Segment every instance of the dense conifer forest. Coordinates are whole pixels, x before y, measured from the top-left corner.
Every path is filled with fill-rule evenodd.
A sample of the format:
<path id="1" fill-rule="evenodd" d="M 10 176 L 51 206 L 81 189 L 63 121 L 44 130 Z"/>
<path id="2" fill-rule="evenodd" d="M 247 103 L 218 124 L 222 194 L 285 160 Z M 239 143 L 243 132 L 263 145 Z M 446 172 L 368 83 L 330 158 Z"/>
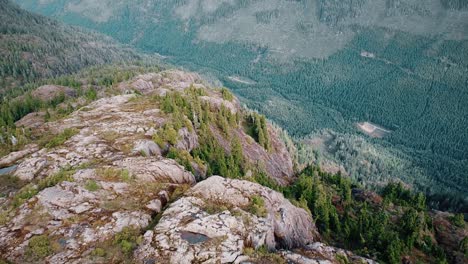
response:
<path id="1" fill-rule="evenodd" d="M 25 11 L 5 0 L 0 0 L 0 95 L 4 96 L 8 92 L 19 95 L 18 89 L 25 84 L 45 78 L 50 78 L 74 72 L 88 66 L 118 62 L 143 60 L 146 55 L 139 54 L 133 49 L 117 43 L 109 37 L 93 32 L 61 24 L 48 18 Z"/>

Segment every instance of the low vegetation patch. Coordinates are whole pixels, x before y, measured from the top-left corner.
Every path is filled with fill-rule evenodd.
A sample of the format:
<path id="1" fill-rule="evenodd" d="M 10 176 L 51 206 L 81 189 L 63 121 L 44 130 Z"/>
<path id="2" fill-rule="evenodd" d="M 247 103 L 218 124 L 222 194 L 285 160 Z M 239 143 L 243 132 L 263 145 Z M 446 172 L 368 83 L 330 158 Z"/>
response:
<path id="1" fill-rule="evenodd" d="M 131 227 L 124 227 L 122 231 L 114 235 L 114 237 L 95 245 L 95 249 L 91 252 L 91 256 L 95 258 L 104 258 L 106 261 L 106 263 L 132 263 L 133 256 L 133 252 L 142 241 L 142 237 L 139 230 Z"/>
<path id="2" fill-rule="evenodd" d="M 34 236 L 30 239 L 27 247 L 25 252 L 26 256 L 32 260 L 40 260 L 45 258 L 53 253 L 51 242 L 48 236 L 46 235 L 41 235 L 39 236 Z"/>
<path id="3" fill-rule="evenodd" d="M 92 180 L 88 180 L 85 185 L 85 189 L 89 191 L 94 192 L 100 189 L 101 188 L 99 184 L 96 181 Z"/>
<path id="4" fill-rule="evenodd" d="M 451 217 L 450 219 L 452 223 L 453 224 L 458 227 L 460 228 L 464 228 L 465 226 L 464 214 L 460 213 Z"/>
<path id="5" fill-rule="evenodd" d="M 75 135 L 80 131 L 76 130 L 78 129 L 68 128 L 61 133 L 50 139 L 48 143 L 45 144 L 45 147 L 50 149 L 53 148 L 63 145 L 66 141 Z"/>
<path id="6" fill-rule="evenodd" d="M 266 208 L 265 207 L 265 203 L 264 199 L 261 196 L 255 195 L 251 197 L 251 198 L 249 206 L 247 207 L 247 211 L 259 217 L 266 217 L 268 213 Z"/>
<path id="7" fill-rule="evenodd" d="M 120 169 L 111 167 L 107 167 L 105 168 L 100 168 L 96 170 L 97 175 L 101 177 L 106 180 L 113 181 L 123 181 L 128 182 L 132 180 L 132 176 L 128 170 L 126 169 Z"/>
<path id="8" fill-rule="evenodd" d="M 76 171 L 72 169 L 62 169 L 57 173 L 49 176 L 43 179 L 38 182 L 37 187 L 38 191 L 41 191 L 46 188 L 54 186 L 64 181 L 74 181 L 73 176 L 73 175 Z"/>
<path id="9" fill-rule="evenodd" d="M 222 98 L 227 101 L 233 101 L 234 97 L 234 96 L 227 88 L 223 87 L 221 90 Z"/>
<path id="10" fill-rule="evenodd" d="M 41 191 L 45 189 L 56 185 L 64 181 L 74 181 L 73 177 L 72 177 L 76 170 L 70 169 L 62 169 L 57 173 L 49 176 L 43 179 L 39 180 L 39 182 L 35 185 L 31 183 L 27 185 L 22 188 L 13 196 L 12 201 L 12 208 L 16 208 L 20 206 L 25 202 L 33 197 Z"/>
<path id="11" fill-rule="evenodd" d="M 114 236 L 113 245 L 115 245 L 119 246 L 123 254 L 128 255 L 136 248 L 139 243 L 141 243 L 141 239 L 142 239 L 140 235 L 139 230 L 129 227 L 125 227 L 122 231 L 118 233 Z"/>
<path id="12" fill-rule="evenodd" d="M 243 254 L 250 257 L 249 261 L 253 261 L 256 263 L 269 263 L 286 264 L 287 262 L 283 257 L 277 254 L 270 252 L 266 246 L 267 245 L 263 245 L 255 249 L 251 247 L 244 247 Z"/>

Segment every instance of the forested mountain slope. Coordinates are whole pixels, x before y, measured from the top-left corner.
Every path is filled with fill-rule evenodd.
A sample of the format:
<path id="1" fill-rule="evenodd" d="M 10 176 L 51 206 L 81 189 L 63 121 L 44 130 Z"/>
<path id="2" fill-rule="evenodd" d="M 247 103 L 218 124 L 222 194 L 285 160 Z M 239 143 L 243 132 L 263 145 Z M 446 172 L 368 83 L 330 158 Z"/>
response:
<path id="1" fill-rule="evenodd" d="M 468 166 L 468 120 L 466 116 L 468 96 L 468 9 L 465 1 L 455 0 L 304 0 L 296 1 L 274 0 L 162 0 L 117 1 L 17 0 L 22 7 L 60 19 L 68 23 L 92 28 L 145 50 L 162 54 L 171 62 L 219 79 L 236 93 L 250 107 L 262 112 L 296 136 L 302 136 L 314 132 L 311 142 L 321 141 L 326 145 L 319 155 L 344 166 L 347 173 L 354 179 L 377 187 L 396 177 L 432 196 L 432 204 L 467 212 Z M 378 134 L 373 130 L 360 130 L 358 124 L 368 122 L 376 125 Z"/>
<path id="2" fill-rule="evenodd" d="M 86 66 L 97 65 L 115 62 L 121 62 L 137 60 L 141 60 L 145 57 L 132 49 L 117 43 L 109 37 L 75 27 L 68 26 L 42 16 L 34 14 L 24 10 L 7 0 L 0 0 L 0 95 L 3 95 L 12 88 L 20 88 L 23 84 L 45 78 L 55 77 L 63 74 L 72 73 Z"/>

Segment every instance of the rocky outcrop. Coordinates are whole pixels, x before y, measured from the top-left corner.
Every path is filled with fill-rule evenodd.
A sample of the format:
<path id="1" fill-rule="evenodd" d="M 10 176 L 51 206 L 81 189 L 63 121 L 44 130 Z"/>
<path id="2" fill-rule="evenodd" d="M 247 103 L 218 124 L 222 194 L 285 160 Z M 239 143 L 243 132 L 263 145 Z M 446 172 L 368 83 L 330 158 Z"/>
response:
<path id="1" fill-rule="evenodd" d="M 13 165 L 18 161 L 23 158 L 39 150 L 38 146 L 34 144 L 29 145 L 25 146 L 23 150 L 15 152 L 13 152 L 5 156 L 0 159 L 0 168 L 8 167 Z"/>
<path id="2" fill-rule="evenodd" d="M 274 244 L 266 244 L 270 248 L 280 248 L 284 247 L 289 248 L 302 246 L 319 239 L 319 235 L 311 217 L 305 210 L 294 206 L 279 193 L 255 183 L 247 181 L 226 179 L 218 176 L 213 176 L 198 184 L 189 191 L 188 195 L 199 197 L 203 200 L 241 208 L 247 208 L 252 202 L 252 197 L 256 196 L 264 200 L 264 206 L 267 212 L 266 218 L 271 222 L 272 230 L 275 240 Z"/>
<path id="3" fill-rule="evenodd" d="M 438 211 L 432 211 L 431 215 L 433 219 L 433 224 L 435 231 L 436 238 L 440 245 L 450 254 L 449 257 L 453 263 L 468 263 L 468 256 L 466 250 L 466 244 L 464 249 L 461 246 L 463 239 L 467 239 L 468 235 L 468 226 L 465 221 L 464 225 L 457 226 L 453 223 L 453 219 L 454 215 L 450 213 Z"/>
<path id="4" fill-rule="evenodd" d="M 290 152 L 288 151 L 286 146 L 275 129 L 270 125 L 268 125 L 268 130 L 270 140 L 271 150 L 267 151 L 258 144 L 248 144 L 248 140 L 243 142 L 244 154 L 249 161 L 259 167 L 264 169 L 275 181 L 282 185 L 286 185 L 290 183 L 294 180 L 294 167 Z M 244 139 L 247 135 L 243 135 Z M 245 133 L 243 130 L 241 133 Z"/>
<path id="5" fill-rule="evenodd" d="M 266 150 L 261 146 L 241 129 L 237 129 L 233 131 L 241 140 L 244 156 L 249 163 L 267 172 L 268 175 L 281 185 L 286 185 L 293 181 L 294 171 L 292 157 L 284 143 L 281 139 L 277 130 L 272 126 L 268 124 L 268 130 L 271 146 L 271 150 Z M 149 95 L 156 94 L 163 97 L 169 91 L 183 91 L 191 87 L 198 89 L 203 89 L 209 87 L 197 74 L 187 73 L 176 70 L 170 70 L 155 74 L 154 73 L 137 76 L 134 80 L 126 83 L 122 83 L 119 87 L 122 91 L 127 90 L 135 90 L 142 94 Z M 234 114 L 242 110 L 240 103 L 236 97 L 231 101 L 224 100 L 220 90 L 210 89 L 205 89 L 207 94 L 198 98 L 203 102 L 207 102 L 214 108 L 219 110 L 223 106 L 230 110 Z M 178 131 L 180 141 L 174 146 L 182 150 L 190 151 L 198 146 L 198 135 L 187 128 L 183 128 Z M 219 131 L 213 131 L 217 135 L 217 139 L 226 151 L 230 152 L 230 143 L 229 138 L 224 138 Z M 152 134 L 151 128 L 145 127 L 147 133 Z M 162 124 L 164 120 L 154 121 L 158 124 Z M 102 101 L 98 103 L 102 106 Z"/>
<path id="6" fill-rule="evenodd" d="M 153 93 L 164 95 L 166 91 L 171 90 L 182 91 L 192 86 L 196 86 L 205 83 L 198 74 L 193 73 L 189 73 L 178 70 L 169 70 L 159 73 L 151 73 L 140 75 L 128 82 L 121 83 L 118 87 L 123 92 L 134 90 L 146 95 Z"/>
<path id="7" fill-rule="evenodd" d="M 266 172 L 268 176 L 275 180 L 279 185 L 286 185 L 290 183 L 294 180 L 294 175 L 293 162 L 291 156 L 284 143 L 282 142 L 277 133 L 272 126 L 268 126 L 268 131 L 270 134 L 270 138 L 271 150 L 267 150 L 260 145 L 242 129 L 237 129 L 233 131 L 240 140 L 241 142 L 244 156 L 247 162 L 257 168 Z M 221 135 L 219 131 L 214 131 L 215 135 L 217 139 L 226 151 L 230 151 L 230 141 Z"/>
<path id="8" fill-rule="evenodd" d="M 265 246 L 271 250 L 286 248 L 303 247 L 320 239 L 312 218 L 305 210 L 294 206 L 279 193 L 252 182 L 226 179 L 218 176 L 213 176 L 194 186 L 181 198 L 164 211 L 163 215 L 157 226 L 145 234 L 144 243 L 137 249 L 135 256 L 142 263 L 163 260 L 167 263 L 188 263 L 209 261 L 214 262 L 227 263 L 238 262 L 247 258 L 242 254 L 245 248 L 257 248 Z M 258 211 L 252 210 L 254 206 L 259 206 Z"/>
<path id="9" fill-rule="evenodd" d="M 304 248 L 297 250 L 293 251 L 281 251 L 278 253 L 286 259 L 288 263 L 303 264 L 320 264 L 324 263 L 337 264 L 347 263 L 366 264 L 378 264 L 375 261 L 357 256 L 351 252 L 341 249 L 329 246 L 319 242 L 316 242 L 309 245 Z"/>
<path id="10" fill-rule="evenodd" d="M 187 172 L 183 173 L 178 171 L 181 167 L 168 160 L 162 170 L 163 174 L 159 175 L 155 172 L 151 172 L 152 177 L 140 177 L 136 175 L 130 175 L 134 180 L 119 178 L 119 175 L 106 173 L 103 169 L 86 169 L 78 170 L 73 176 L 71 181 L 66 181 L 52 187 L 43 190 L 20 206 L 6 225 L 0 226 L 0 252 L 3 257 L 10 260 L 23 263 L 28 262 L 26 254 L 31 237 L 46 234 L 51 241 L 60 240 L 60 249 L 46 258 L 49 263 L 64 263 L 76 258 L 83 260 L 87 258 L 93 248 L 100 243 L 112 238 L 126 227 L 134 228 L 138 230 L 142 229 L 149 225 L 154 214 L 159 212 L 164 205 L 169 201 L 169 196 L 180 182 L 187 183 L 194 183 L 193 176 Z M 168 178 L 166 173 L 177 172 Z M 176 178 L 182 173 L 186 179 Z M 146 171 L 151 171 L 151 167 L 146 167 Z"/>
<path id="11" fill-rule="evenodd" d="M 132 174 L 139 180 L 148 181 L 155 181 L 159 179 L 164 179 L 174 183 L 185 184 L 195 184 L 195 177 L 191 173 L 186 171 L 183 167 L 173 160 L 167 159 L 159 160 L 154 158 L 134 157 L 131 158 L 126 158 L 122 160 L 116 161 L 113 164 L 119 168 L 123 168 L 128 170 Z"/>
<path id="12" fill-rule="evenodd" d="M 45 85 L 36 89 L 32 92 L 32 96 L 39 99 L 43 101 L 49 101 L 59 96 L 69 97 L 73 97 L 76 96 L 76 92 L 74 89 L 67 87 L 55 85 Z"/>
<path id="13" fill-rule="evenodd" d="M 189 152 L 198 147 L 199 145 L 198 139 L 198 135 L 194 131 L 190 131 L 189 129 L 184 127 L 178 131 L 179 139 L 175 147 L 179 149 L 184 150 Z"/>
<path id="14" fill-rule="evenodd" d="M 45 122 L 45 113 L 43 112 L 34 112 L 25 116 L 16 122 L 15 121 L 15 125 L 18 127 L 24 127 L 32 129 L 36 129 L 43 125 Z"/>
<path id="15" fill-rule="evenodd" d="M 154 141 L 150 140 L 140 140 L 135 143 L 135 146 L 132 153 L 137 154 L 139 153 L 144 155 L 148 157 L 150 156 L 154 156 L 158 157 L 162 155 L 162 153 L 160 148 Z"/>
<path id="16" fill-rule="evenodd" d="M 165 144 L 169 146 L 169 140 L 161 142 L 157 138 L 171 120 L 172 114 L 160 109 L 160 97 L 174 91 L 194 93 L 203 102 L 208 102 L 213 111 L 225 107 L 233 113 L 242 114 L 239 101 L 235 98 L 231 101 L 224 100 L 220 89 L 205 89 L 206 85 L 197 75 L 173 70 L 159 73 L 144 74 L 117 86 L 121 94 L 99 99 L 54 122 L 28 122 L 34 115 L 24 120 L 24 124 L 34 124 L 36 136 L 42 138 L 40 144 L 26 146 L 23 150 L 9 154 L 0 160 L 0 167 L 16 164 L 12 174 L 30 184 L 2 200 L 2 206 L 9 210 L 0 212 L 0 257 L 15 263 L 102 263 L 113 262 L 97 254 L 109 246 L 118 253 L 136 248 L 133 255 L 126 256 L 142 263 L 190 263 L 194 262 L 219 263 L 236 263 L 255 260 L 247 251 L 261 248 L 276 252 L 276 256 L 296 263 L 316 263 L 306 261 L 334 261 L 341 252 L 334 253 L 326 246 L 310 248 L 321 239 L 310 213 L 293 205 L 279 193 L 255 183 L 213 176 L 196 184 L 196 180 L 206 179 L 207 163 L 190 156 L 190 152 L 198 148 L 202 137 L 195 121 L 187 126 L 188 120 L 178 120 L 181 125 L 172 131 L 172 149 L 159 147 Z M 211 125 L 214 136 L 228 154 L 231 150 L 230 136 L 238 136 L 246 164 L 261 169 L 280 184 L 287 184 L 293 180 L 293 163 L 285 145 L 274 128 L 268 125 L 271 148 L 267 150 L 261 146 L 235 121 L 227 133 L 222 133 L 219 127 Z M 39 258 L 32 258 L 31 251 L 38 237 L 44 240 L 41 245 L 45 255 Z M 136 230 L 134 241 L 114 242 L 129 229 Z M 43 95 L 61 90 L 48 87 L 37 90 Z M 175 160 L 167 158 L 174 149 L 180 152 L 172 153 Z M 316 252 L 318 257 L 311 257 L 310 252 Z M 193 159 L 183 160 L 187 155 Z"/>

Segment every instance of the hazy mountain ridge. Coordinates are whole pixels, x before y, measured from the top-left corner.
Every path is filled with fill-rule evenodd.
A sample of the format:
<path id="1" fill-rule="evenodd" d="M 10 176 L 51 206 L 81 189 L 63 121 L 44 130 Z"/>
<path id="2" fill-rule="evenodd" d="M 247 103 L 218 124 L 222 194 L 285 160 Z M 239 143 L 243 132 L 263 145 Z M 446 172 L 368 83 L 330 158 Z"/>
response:
<path id="1" fill-rule="evenodd" d="M 26 83 L 45 78 L 50 78 L 65 74 L 76 72 L 82 68 L 94 65 L 100 65 L 109 63 L 142 60 L 147 58 L 130 47 L 118 43 L 109 37 L 104 35 L 74 27 L 64 25 L 45 17 L 27 12 L 6 0 L 1 0 L 0 5 L 0 53 L 2 57 L 0 61 L 1 95 L 15 87 L 19 87 Z"/>

